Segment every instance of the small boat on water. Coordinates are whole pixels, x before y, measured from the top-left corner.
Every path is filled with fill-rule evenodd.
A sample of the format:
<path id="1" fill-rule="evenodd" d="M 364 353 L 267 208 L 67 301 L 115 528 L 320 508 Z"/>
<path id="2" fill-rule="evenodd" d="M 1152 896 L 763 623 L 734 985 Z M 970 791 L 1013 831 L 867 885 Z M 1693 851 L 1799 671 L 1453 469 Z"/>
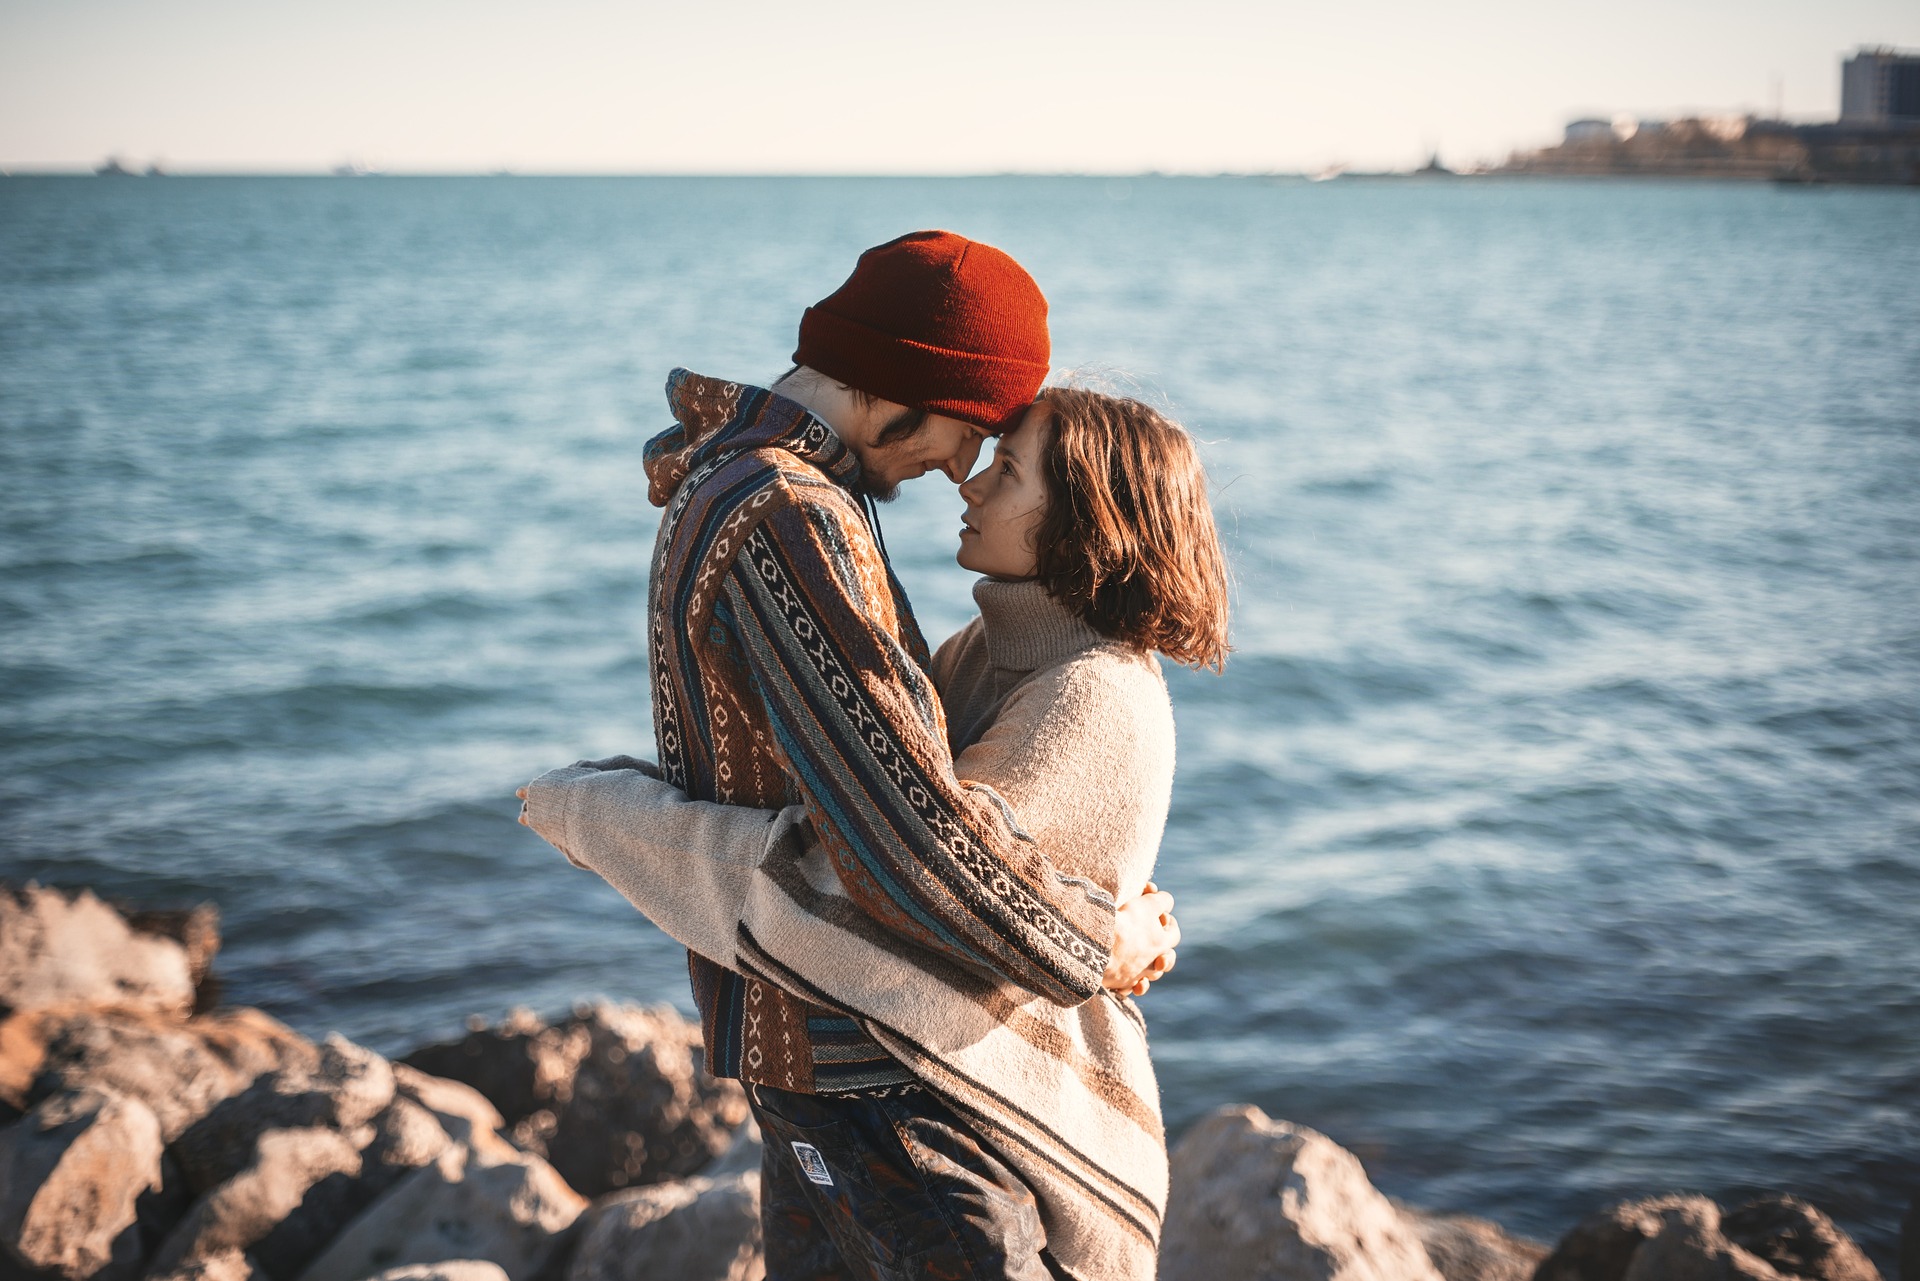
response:
<path id="1" fill-rule="evenodd" d="M 135 170 L 129 168 L 123 164 L 120 157 L 116 155 L 109 157 L 101 164 L 95 167 L 94 172 L 97 176 L 138 176 Z"/>

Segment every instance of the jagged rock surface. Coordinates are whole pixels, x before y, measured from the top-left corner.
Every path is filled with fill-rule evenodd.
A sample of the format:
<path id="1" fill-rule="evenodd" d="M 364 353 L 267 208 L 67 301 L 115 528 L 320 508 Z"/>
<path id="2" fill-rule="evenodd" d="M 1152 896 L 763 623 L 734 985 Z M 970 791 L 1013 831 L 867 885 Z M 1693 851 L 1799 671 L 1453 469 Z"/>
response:
<path id="1" fill-rule="evenodd" d="M 394 1266 L 483 1259 L 501 1267 L 512 1281 L 529 1281 L 548 1263 L 586 1204 L 541 1158 L 519 1153 L 514 1160 L 490 1161 L 455 1145 L 429 1165 L 406 1175 L 354 1220 L 301 1275 L 301 1281 L 355 1281 Z"/>
<path id="2" fill-rule="evenodd" d="M 1758 1198 L 1723 1216 L 1719 1228 L 1730 1241 L 1762 1259 L 1786 1276 L 1824 1281 L 1881 1281 L 1879 1272 L 1854 1241 L 1838 1228 L 1828 1216 L 1801 1199 L 1780 1195 Z"/>
<path id="3" fill-rule="evenodd" d="M 1538 1267 L 1535 1281 L 1785 1281 L 1790 1278 L 1817 1278 L 1821 1281 L 1881 1281 L 1878 1272 L 1854 1243 L 1823 1214 L 1803 1202 L 1783 1197 L 1762 1198 L 1725 1217 L 1714 1202 L 1702 1196 L 1675 1195 L 1615 1203 L 1576 1225 Z"/>
<path id="4" fill-rule="evenodd" d="M 321 1127 L 344 1133 L 366 1124 L 393 1102 L 395 1091 L 394 1071 L 385 1059 L 335 1034 L 328 1037 L 312 1065 L 296 1064 L 262 1075 L 241 1092 L 222 1099 L 177 1138 L 171 1147 L 195 1193 L 202 1193 L 229 1178 L 253 1159 L 255 1138 L 270 1130 Z"/>
<path id="5" fill-rule="evenodd" d="M 578 1245 L 565 1275 L 566 1281 L 643 1281 L 670 1276 L 678 1281 L 761 1281 L 765 1274 L 759 1211 L 759 1173 L 747 1171 L 716 1180 L 698 1177 L 619 1192 L 599 1201 L 583 1219 Z"/>
<path id="6" fill-rule="evenodd" d="M 206 1044 L 184 1020 L 150 1010 L 114 1007 L 92 1007 L 73 1011 L 44 1029 L 44 1058 L 27 1096 L 29 1104 L 57 1093 L 70 1093 L 92 1088 L 121 1094 L 144 1101 L 160 1120 L 166 1141 L 171 1142 L 246 1081 Z"/>
<path id="7" fill-rule="evenodd" d="M 367 1281 L 508 1281 L 506 1272 L 494 1263 L 475 1260 L 455 1260 L 441 1263 L 412 1265 L 390 1269 L 367 1279 Z"/>
<path id="8" fill-rule="evenodd" d="M 593 1197 L 619 1188 L 696 1173 L 727 1149 L 748 1109 L 737 1082 L 716 1080 L 700 1069 L 698 1029 L 666 1005 L 648 1008 L 602 1003 L 576 1008 L 571 1017 L 550 1026 L 526 1009 L 513 1012 L 498 1028 L 476 1027 L 459 1041 L 423 1047 L 403 1059 L 411 1067 L 473 1086 L 499 1110 L 517 1147 L 546 1157 L 576 1190 Z"/>
<path id="9" fill-rule="evenodd" d="M 498 1110 L 480 1091 L 465 1083 L 435 1076 L 400 1062 L 393 1064 L 397 1096 L 415 1103 L 430 1113 L 447 1134 L 455 1141 L 490 1159 L 510 1158 L 516 1150 L 500 1135 L 507 1125 Z"/>
<path id="10" fill-rule="evenodd" d="M 1483 1218 L 1430 1212 L 1394 1199 L 1392 1203 L 1420 1239 L 1432 1263 L 1446 1281 L 1531 1281 L 1538 1263 L 1547 1256 L 1549 1249 L 1542 1243 L 1510 1236 L 1497 1224 Z"/>
<path id="11" fill-rule="evenodd" d="M 29 883 L 21 889 L 0 884 L 0 1014 L 74 1001 L 137 1006 L 184 1017 L 193 1009 L 195 988 L 187 949 L 170 939 L 136 931 L 116 910 L 85 889 L 70 893 Z"/>
<path id="12" fill-rule="evenodd" d="M 48 1098 L 0 1133 L 0 1263 L 8 1253 L 20 1263 L 62 1278 L 125 1277 L 133 1275 L 145 1251 L 138 1224 L 141 1199 L 159 1192 L 163 1183 L 160 1123 L 149 1108 L 138 1101 L 107 1093 L 89 1091 Z"/>
<path id="13" fill-rule="evenodd" d="M 1442 1281 L 1415 1232 L 1366 1177 L 1356 1157 L 1317 1132 L 1268 1118 L 1259 1108 L 1244 1105 L 1220 1109 L 1195 1125 L 1172 1154 L 1170 1199 L 1163 1235 L 1160 1278 L 1170 1281 Z"/>
<path id="14" fill-rule="evenodd" d="M 274 1129 L 260 1135 L 248 1165 L 200 1198 L 154 1256 L 152 1269 L 162 1272 L 213 1260 L 223 1255 L 250 1251 L 305 1210 L 313 1189 L 331 1180 L 353 1180 L 362 1169 L 359 1150 L 349 1137 L 327 1128 Z"/>
<path id="15" fill-rule="evenodd" d="M 311 1188 L 298 1207 L 249 1250 L 261 1267 L 275 1281 L 292 1281 L 353 1219 L 408 1173 L 432 1163 L 452 1146 L 452 1141 L 431 1114 L 407 1099 L 397 1098 L 368 1124 L 349 1132 L 350 1142 L 373 1136 L 359 1151 L 360 1163 L 357 1175 L 333 1175 Z"/>
<path id="16" fill-rule="evenodd" d="M 212 972 L 213 962 L 221 946 L 220 920 L 218 907 L 209 901 L 184 909 L 123 909 L 128 927 L 139 933 L 170 939 L 180 945 L 187 954 L 190 979 L 195 989 L 194 1012 L 204 1012 L 217 1004 L 219 985 Z"/>
<path id="17" fill-rule="evenodd" d="M 148 1273 L 144 1281 L 269 1281 L 253 1259 L 242 1251 L 225 1250 L 190 1263 L 184 1263 L 172 1269 Z"/>

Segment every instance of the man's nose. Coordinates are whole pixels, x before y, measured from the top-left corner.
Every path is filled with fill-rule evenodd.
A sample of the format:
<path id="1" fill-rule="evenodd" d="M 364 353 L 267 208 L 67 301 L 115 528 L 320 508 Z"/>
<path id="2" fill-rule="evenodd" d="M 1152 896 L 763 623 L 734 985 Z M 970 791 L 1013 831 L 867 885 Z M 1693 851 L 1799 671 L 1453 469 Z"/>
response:
<path id="1" fill-rule="evenodd" d="M 954 484 L 959 485 L 969 477 L 976 462 L 981 445 L 980 437 L 970 434 L 950 459 L 940 468 Z"/>

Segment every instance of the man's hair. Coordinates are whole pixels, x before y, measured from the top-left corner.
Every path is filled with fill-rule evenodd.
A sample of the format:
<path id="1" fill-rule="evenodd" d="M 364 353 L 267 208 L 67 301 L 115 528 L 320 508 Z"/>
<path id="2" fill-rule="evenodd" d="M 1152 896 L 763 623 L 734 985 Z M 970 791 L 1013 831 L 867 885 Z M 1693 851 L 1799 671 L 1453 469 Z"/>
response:
<path id="1" fill-rule="evenodd" d="M 1075 388 L 1051 388 L 1040 395 L 1049 408 L 1052 430 L 1040 465 L 1048 496 L 1047 509 L 1033 532 L 1038 579 L 1050 595 L 1102 635 L 1163 654 L 1189 667 L 1222 670 L 1228 650 L 1228 576 L 1206 490 L 1205 474 L 1187 431 L 1141 401 Z"/>
<path id="2" fill-rule="evenodd" d="M 907 408 L 882 427 L 875 437 L 874 444 L 883 447 L 905 442 L 918 435 L 931 415 L 926 409 Z M 850 393 L 862 409 L 869 410 L 884 398 L 836 380 L 835 385 Z M 804 371 L 815 377 L 825 379 L 826 375 L 799 365 L 793 365 L 772 384 L 774 389 Z"/>

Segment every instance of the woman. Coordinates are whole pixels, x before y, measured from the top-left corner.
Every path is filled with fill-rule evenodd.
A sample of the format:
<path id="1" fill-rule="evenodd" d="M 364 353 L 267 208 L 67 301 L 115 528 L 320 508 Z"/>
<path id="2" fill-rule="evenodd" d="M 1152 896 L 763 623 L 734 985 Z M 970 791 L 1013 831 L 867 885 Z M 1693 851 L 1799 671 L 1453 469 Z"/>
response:
<path id="1" fill-rule="evenodd" d="M 779 813 L 692 801 L 623 759 L 544 774 L 526 789 L 526 821 L 576 863 L 599 873 L 677 940 L 714 961 L 847 1013 L 986 1140 L 1037 1199 L 1052 1267 L 1073 1278 L 1151 1278 L 1166 1194 L 1167 1162 L 1158 1097 L 1138 1009 L 1118 995 L 1063 1009 L 907 944 L 853 906 L 799 806 Z M 1173 772 L 1172 710 L 1153 652 L 1217 671 L 1226 656 L 1226 575 L 1196 453 L 1186 432 L 1141 402 L 1076 389 L 1050 389 L 999 443 L 992 464 L 965 483 L 959 564 L 984 575 L 974 592 L 982 614 L 940 648 L 932 663 L 959 778 L 991 788 L 1063 872 L 1093 881 L 1122 903 L 1146 890 L 1167 813 Z M 767 1143 L 830 1154 L 836 1136 L 779 1113 Z M 849 1195 L 829 1182 L 808 1196 Z"/>

